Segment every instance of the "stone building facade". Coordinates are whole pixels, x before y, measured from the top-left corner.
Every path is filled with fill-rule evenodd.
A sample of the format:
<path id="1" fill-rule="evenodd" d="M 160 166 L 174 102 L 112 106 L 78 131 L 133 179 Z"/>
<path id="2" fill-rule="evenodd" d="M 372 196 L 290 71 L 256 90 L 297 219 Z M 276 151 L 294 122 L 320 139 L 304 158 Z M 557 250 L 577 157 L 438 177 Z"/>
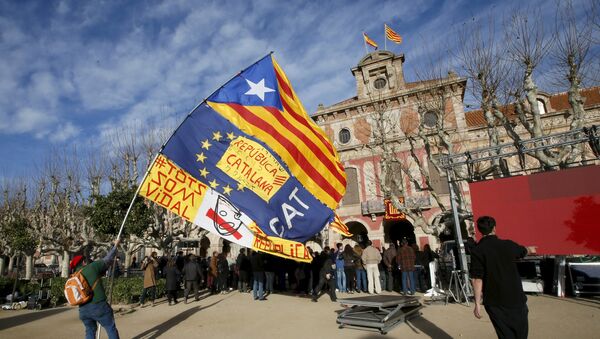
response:
<path id="1" fill-rule="evenodd" d="M 442 91 L 447 94 L 442 108 L 446 128 L 453 133 L 462 133 L 467 127 L 463 103 L 466 80 L 450 72 L 447 77 L 408 83 L 404 78 L 404 55 L 397 55 L 388 51 L 376 51 L 365 56 L 352 71 L 356 81 L 356 96 L 328 107 L 320 107 L 312 117 L 330 138 L 337 149 L 347 174 L 347 192 L 337 212 L 355 236 L 351 239 L 341 239 L 340 235 L 331 231 L 324 236 L 325 244 L 330 246 L 339 241 L 347 242 L 363 240 L 365 232 L 375 246 L 380 247 L 392 241 L 407 237 L 421 246 L 428 243 L 435 245 L 437 238 L 413 226 L 414 221 L 407 217 L 389 221 L 385 212 L 386 207 L 380 185 L 381 165 L 381 154 L 368 144 L 373 143 L 378 129 L 395 145 L 395 154 L 401 159 L 409 157 L 410 145 L 406 140 L 407 134 L 416 133 L 420 123 L 433 129 L 439 116 L 432 112 L 422 112 L 423 107 L 431 107 L 435 92 Z M 404 178 L 405 184 L 405 201 L 412 200 L 425 210 L 424 214 L 429 224 L 434 223 L 442 210 L 431 203 L 430 196 Z M 442 173 L 431 173 L 436 180 L 436 191 L 444 200 L 448 201 L 448 188 Z M 385 131 L 378 125 L 382 112 L 390 125 Z M 424 149 L 415 149 L 423 164 L 429 162 Z M 385 113 L 381 111 L 381 105 L 385 105 Z"/>
<path id="2" fill-rule="evenodd" d="M 444 128 L 453 139 L 456 152 L 463 152 L 489 146 L 486 123 L 481 111 L 465 112 L 463 103 L 467 81 L 451 72 L 445 77 L 414 82 L 406 82 L 404 78 L 404 55 L 397 55 L 388 51 L 376 51 L 363 57 L 351 71 L 356 81 L 356 96 L 328 107 L 320 106 L 312 117 L 330 138 L 337 149 L 347 174 L 347 191 L 336 212 L 354 235 L 351 239 L 345 239 L 333 230 L 325 229 L 321 237 L 322 244 L 331 246 L 338 242 L 349 243 L 363 240 L 366 235 L 378 247 L 388 247 L 390 242 L 407 237 L 421 246 L 428 243 L 435 249 L 439 240 L 437 236 L 425 233 L 420 227 L 414 227 L 415 220 L 407 217 L 389 221 L 380 183 L 381 167 L 381 155 L 370 144 L 374 142 L 374 133 L 378 128 L 376 115 L 381 114 L 380 105 L 384 105 L 386 118 L 397 126 L 385 131 L 389 140 L 397 145 L 394 151 L 398 159 L 408 159 L 411 146 L 406 140 L 408 135 L 417 131 L 419 126 L 435 128 L 435 119 L 444 119 Z M 550 94 L 539 92 L 538 103 L 542 115 L 544 135 L 568 130 L 568 117 L 570 110 L 567 93 Z M 429 225 L 440 223 L 443 211 L 434 204 L 431 195 L 426 191 L 420 190 L 403 175 L 402 179 L 406 188 L 403 199 L 414 203 L 424 210 L 423 214 Z M 422 159 L 424 170 L 428 172 L 434 191 L 449 208 L 448 186 L 444 173 L 440 173 L 431 165 L 424 149 L 418 148 L 413 151 Z M 594 87 L 581 90 L 586 112 L 584 125 L 588 126 L 600 124 L 600 87 Z M 441 115 L 434 115 L 430 108 L 436 92 L 446 93 Z M 468 186 L 466 182 L 459 184 L 459 193 L 470 206 Z M 504 133 L 500 140 L 501 144 L 512 142 Z M 505 114 L 512 120 L 510 107 L 506 107 Z M 508 166 L 516 167 L 519 163 L 512 159 Z M 472 225 L 462 225 L 468 234 Z M 525 131 L 517 131 L 527 138 Z"/>

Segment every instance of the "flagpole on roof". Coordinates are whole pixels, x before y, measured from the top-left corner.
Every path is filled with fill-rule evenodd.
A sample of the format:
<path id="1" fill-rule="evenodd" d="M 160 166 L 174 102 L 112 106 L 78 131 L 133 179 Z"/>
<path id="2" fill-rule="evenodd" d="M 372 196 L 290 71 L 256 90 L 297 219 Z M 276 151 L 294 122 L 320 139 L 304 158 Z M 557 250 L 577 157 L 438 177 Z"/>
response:
<path id="1" fill-rule="evenodd" d="M 365 49 L 366 54 L 370 53 L 368 51 L 366 39 L 366 36 L 363 30 L 363 41 Z"/>
<path id="2" fill-rule="evenodd" d="M 387 50 L 387 40 L 386 29 L 386 25 L 384 22 L 384 50 Z"/>

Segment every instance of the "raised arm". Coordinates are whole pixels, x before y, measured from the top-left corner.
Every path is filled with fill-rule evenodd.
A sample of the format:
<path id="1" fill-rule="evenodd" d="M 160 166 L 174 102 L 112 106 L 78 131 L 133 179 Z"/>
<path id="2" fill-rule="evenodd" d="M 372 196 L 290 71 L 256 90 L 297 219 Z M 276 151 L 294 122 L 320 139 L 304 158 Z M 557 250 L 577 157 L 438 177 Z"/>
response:
<path id="1" fill-rule="evenodd" d="M 119 240 L 116 240 L 112 248 L 106 255 L 102 260 L 105 264 L 105 266 L 109 266 L 113 260 L 116 254 L 118 245 L 119 244 Z"/>

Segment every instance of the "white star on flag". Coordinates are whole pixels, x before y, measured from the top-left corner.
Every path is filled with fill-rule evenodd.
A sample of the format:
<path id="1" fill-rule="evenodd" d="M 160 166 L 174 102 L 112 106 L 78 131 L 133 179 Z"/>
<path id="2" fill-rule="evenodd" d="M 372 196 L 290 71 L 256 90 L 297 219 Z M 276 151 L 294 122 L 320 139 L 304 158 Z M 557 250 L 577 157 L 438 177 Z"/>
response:
<path id="1" fill-rule="evenodd" d="M 263 102 L 264 100 L 265 93 L 272 92 L 276 90 L 266 87 L 265 88 L 264 79 L 263 77 L 258 83 L 254 83 L 251 81 L 247 79 L 246 80 L 250 88 L 245 94 L 246 95 L 255 95 L 259 97 Z"/>

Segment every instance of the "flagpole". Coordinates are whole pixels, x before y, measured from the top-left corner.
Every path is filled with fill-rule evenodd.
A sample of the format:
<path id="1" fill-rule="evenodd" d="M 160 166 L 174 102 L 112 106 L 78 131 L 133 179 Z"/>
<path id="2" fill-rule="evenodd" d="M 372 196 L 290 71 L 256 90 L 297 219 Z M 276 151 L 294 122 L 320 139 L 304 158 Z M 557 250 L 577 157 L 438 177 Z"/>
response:
<path id="1" fill-rule="evenodd" d="M 363 41 L 365 49 L 365 53 L 367 54 L 369 53 L 368 51 L 367 44 L 365 36 L 365 34 L 363 31 Z"/>
<path id="2" fill-rule="evenodd" d="M 124 226 L 131 210 L 140 191 L 143 183 L 146 178 L 150 172 L 153 165 L 160 154 L 160 150 L 154 157 L 136 190 L 136 191 L 127 210 L 124 218 L 121 224 L 116 240 L 120 240 Z M 112 292 L 114 281 L 114 276 L 117 256 L 115 255 L 111 269 L 110 280 L 108 291 L 108 304 L 112 306 Z M 97 326 L 96 339 L 99 339 L 101 326 Z"/>
<path id="3" fill-rule="evenodd" d="M 384 50 L 387 50 L 387 40 L 386 29 L 386 25 L 384 22 Z"/>

